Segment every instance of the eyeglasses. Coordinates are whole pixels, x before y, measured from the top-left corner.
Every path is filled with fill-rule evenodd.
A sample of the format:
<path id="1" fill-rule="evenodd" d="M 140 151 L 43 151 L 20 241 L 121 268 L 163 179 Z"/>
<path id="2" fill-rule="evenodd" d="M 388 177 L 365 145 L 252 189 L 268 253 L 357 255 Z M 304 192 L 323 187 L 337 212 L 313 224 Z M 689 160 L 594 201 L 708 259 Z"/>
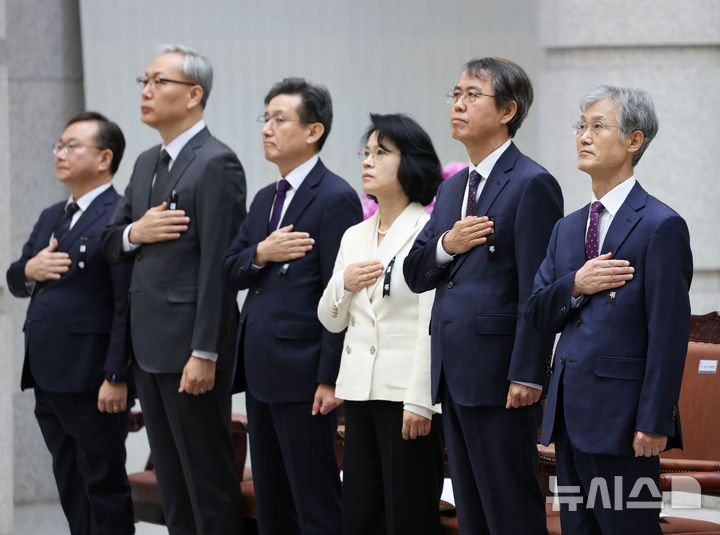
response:
<path id="1" fill-rule="evenodd" d="M 590 135 L 597 136 L 602 133 L 605 129 L 610 128 L 619 128 L 618 125 L 609 124 L 602 122 L 604 121 L 596 120 L 588 123 L 580 121 L 576 122 L 571 126 L 576 135 L 577 136 L 581 136 L 585 131 L 589 129 Z"/>
<path id="2" fill-rule="evenodd" d="M 467 104 L 473 104 L 476 100 L 482 96 L 490 97 L 495 98 L 495 95 L 488 94 L 477 91 L 473 91 L 463 92 L 458 90 L 454 90 L 447 93 L 446 98 L 446 103 L 451 104 L 457 103 L 460 98 Z"/>
<path id="3" fill-rule="evenodd" d="M 137 77 L 136 82 L 138 89 L 142 90 L 149 85 L 151 89 L 161 89 L 171 83 L 186 85 L 190 86 L 201 85 L 196 82 L 183 81 L 164 78 L 156 78 L 152 79 L 145 77 Z"/>
<path id="4" fill-rule="evenodd" d="M 358 151 L 357 156 L 360 162 L 364 162 L 368 157 L 372 157 L 373 162 L 378 162 L 383 160 L 386 156 L 399 153 L 387 150 L 380 147 L 372 151 L 366 148 Z"/>
<path id="5" fill-rule="evenodd" d="M 264 115 L 259 115 L 256 119 L 257 123 L 264 125 L 270 123 L 273 127 L 277 128 L 281 127 L 284 123 L 295 122 L 302 123 L 301 119 L 288 119 L 281 116 L 276 116 L 268 117 Z"/>
<path id="6" fill-rule="evenodd" d="M 64 143 L 59 141 L 52 145 L 52 152 L 55 157 L 59 152 L 64 151 L 65 156 L 70 152 L 80 148 L 86 147 L 95 148 L 99 150 L 106 150 L 106 147 L 91 145 L 86 145 L 76 141 L 71 141 Z"/>

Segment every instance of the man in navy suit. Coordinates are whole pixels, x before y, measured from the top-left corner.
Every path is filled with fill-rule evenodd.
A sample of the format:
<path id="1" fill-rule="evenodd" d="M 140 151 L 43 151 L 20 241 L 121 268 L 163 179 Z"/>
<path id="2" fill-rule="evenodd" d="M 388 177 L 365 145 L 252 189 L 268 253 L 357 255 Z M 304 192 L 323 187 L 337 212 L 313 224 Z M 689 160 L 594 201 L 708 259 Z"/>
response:
<path id="1" fill-rule="evenodd" d="M 448 94 L 452 136 L 466 146 L 470 165 L 440 186 L 431 219 L 417 238 L 403 265 L 408 286 L 415 292 L 437 290 L 431 318 L 432 386 L 433 400 L 443 402 L 443 422 L 460 530 L 463 534 L 545 534 L 545 511 L 538 480 L 537 432 L 541 411 L 539 403 L 552 346 L 552 337 L 538 335 L 524 317 L 525 305 L 554 223 L 562 216 L 562 195 L 556 180 L 543 168 L 520 152 L 511 140 L 527 114 L 533 98 L 531 82 L 520 66 L 499 57 L 470 60 L 455 88 Z"/>
<path id="2" fill-rule="evenodd" d="M 232 290 L 249 289 L 241 314 L 238 341 L 238 376 L 246 391 L 250 441 L 260 534 L 333 535 L 341 532 L 341 504 L 339 475 L 335 456 L 336 408 L 341 402 L 334 397 L 334 386 L 339 367 L 343 336 L 325 331 L 316 316 L 317 304 L 332 273 L 343 231 L 363 218 L 358 195 L 344 180 L 327 169 L 317 157 L 329 133 L 332 121 L 332 103 L 328 90 L 299 78 L 287 78 L 273 86 L 265 98 L 266 112 L 258 120 L 264 124 L 262 132 L 266 159 L 278 165 L 279 179 L 259 191 L 253 200 L 248 215 L 223 260 L 223 278 Z"/>
<path id="3" fill-rule="evenodd" d="M 44 210 L 22 250 L 22 255 L 7 271 L 8 288 L 16 297 L 31 297 L 24 328 L 25 352 L 21 388 L 34 388 L 36 401 L 35 414 L 53 461 L 53 469 L 63 509 L 73 535 L 122 535 L 134 533 L 132 504 L 125 466 L 125 440 L 128 430 L 127 360 L 125 338 L 130 272 L 127 266 L 110 266 L 101 255 L 101 231 L 111 216 L 120 197 L 110 183 L 122 159 L 125 141 L 119 126 L 97 113 L 85 112 L 72 118 L 54 149 L 57 177 L 71 192 L 70 198 Z"/>
<path id="4" fill-rule="evenodd" d="M 543 423 L 542 443 L 556 442 L 558 485 L 576 489 L 574 496 L 560 496 L 563 534 L 660 534 L 659 451 L 682 446 L 677 405 L 688 342 L 690 318 L 689 291 L 693 268 L 687 225 L 677 213 L 644 191 L 634 177 L 634 168 L 659 128 L 651 98 L 641 90 L 600 85 L 581 101 L 581 119 L 575 126 L 579 169 L 591 175 L 593 202 L 556 223 L 545 258 L 537 275 L 527 313 L 539 330 L 550 333 L 562 332 L 556 350 Z M 598 497 L 599 489 L 606 489 L 613 502 Z M 567 507 L 572 498 L 581 499 L 577 507 Z"/>

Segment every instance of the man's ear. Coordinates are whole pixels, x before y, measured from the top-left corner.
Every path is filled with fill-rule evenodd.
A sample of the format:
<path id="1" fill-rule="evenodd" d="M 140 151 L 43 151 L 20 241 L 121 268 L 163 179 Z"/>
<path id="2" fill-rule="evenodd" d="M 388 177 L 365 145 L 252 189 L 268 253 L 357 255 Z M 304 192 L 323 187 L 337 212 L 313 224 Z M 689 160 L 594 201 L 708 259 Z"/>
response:
<path id="1" fill-rule="evenodd" d="M 626 140 L 627 148 L 628 152 L 635 153 L 641 148 L 644 141 L 644 134 L 639 130 L 635 130 L 626 136 Z"/>
<path id="2" fill-rule="evenodd" d="M 507 125 L 514 117 L 517 112 L 517 101 L 511 100 L 502 108 L 501 113 L 502 115 L 501 120 L 501 124 Z"/>
<path id="3" fill-rule="evenodd" d="M 98 169 L 102 171 L 109 170 L 112 164 L 114 154 L 113 154 L 112 150 L 108 149 L 103 149 L 99 154 L 99 160 Z"/>
<path id="4" fill-rule="evenodd" d="M 190 87 L 189 94 L 189 98 L 187 104 L 187 108 L 190 109 L 194 108 L 200 105 L 204 92 L 200 85 L 195 85 Z"/>
<path id="5" fill-rule="evenodd" d="M 315 122 L 307 125 L 307 129 L 308 133 L 306 140 L 306 144 L 313 144 L 317 143 L 324 133 L 325 129 L 323 123 Z"/>

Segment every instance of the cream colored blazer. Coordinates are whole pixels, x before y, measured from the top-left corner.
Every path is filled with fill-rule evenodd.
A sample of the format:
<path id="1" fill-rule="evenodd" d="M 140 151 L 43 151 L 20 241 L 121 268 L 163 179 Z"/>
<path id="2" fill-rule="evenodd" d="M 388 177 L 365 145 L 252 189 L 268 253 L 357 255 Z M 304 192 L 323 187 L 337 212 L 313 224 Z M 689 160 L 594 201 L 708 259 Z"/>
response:
<path id="1" fill-rule="evenodd" d="M 431 404 L 429 323 L 435 291 L 413 294 L 406 284 L 403 275 L 403 263 L 417 235 L 430 217 L 419 203 L 411 203 L 396 219 L 379 246 L 375 246 L 379 213 L 348 229 L 343 236 L 334 268 L 334 273 L 318 304 L 318 318 L 330 332 L 340 332 L 347 327 L 339 372 L 336 382 L 336 397 L 348 400 L 385 400 L 403 402 L 406 409 L 426 417 L 440 411 L 440 406 Z M 386 269 L 393 258 L 395 259 L 390 279 L 390 294 L 382 297 L 386 277 L 382 276 L 373 286 L 353 293 L 345 291 L 341 282 L 345 268 L 350 264 L 374 258 L 379 259 Z"/>

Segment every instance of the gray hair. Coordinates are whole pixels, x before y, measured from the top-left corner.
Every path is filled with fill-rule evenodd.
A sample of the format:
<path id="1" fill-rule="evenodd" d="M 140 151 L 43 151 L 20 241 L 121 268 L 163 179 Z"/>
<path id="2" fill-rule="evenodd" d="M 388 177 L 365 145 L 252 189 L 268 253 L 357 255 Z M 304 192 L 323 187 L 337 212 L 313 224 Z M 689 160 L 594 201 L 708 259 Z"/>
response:
<path id="1" fill-rule="evenodd" d="M 213 68 L 208 58 L 199 54 L 195 51 L 187 46 L 175 44 L 161 46 L 161 54 L 179 54 L 183 56 L 181 71 L 185 76 L 197 82 L 203 88 L 203 95 L 200 104 L 204 110 L 212 88 L 213 76 Z"/>
<path id="2" fill-rule="evenodd" d="M 608 100 L 613 103 L 618 111 L 619 135 L 622 142 L 631 133 L 638 130 L 642 132 L 644 139 L 642 145 L 632 158 L 632 167 L 636 166 L 648 146 L 657 133 L 659 126 L 652 99 L 648 93 L 641 89 L 602 85 L 593 89 L 581 99 L 580 107 L 583 114 L 589 105 L 602 100 Z"/>

